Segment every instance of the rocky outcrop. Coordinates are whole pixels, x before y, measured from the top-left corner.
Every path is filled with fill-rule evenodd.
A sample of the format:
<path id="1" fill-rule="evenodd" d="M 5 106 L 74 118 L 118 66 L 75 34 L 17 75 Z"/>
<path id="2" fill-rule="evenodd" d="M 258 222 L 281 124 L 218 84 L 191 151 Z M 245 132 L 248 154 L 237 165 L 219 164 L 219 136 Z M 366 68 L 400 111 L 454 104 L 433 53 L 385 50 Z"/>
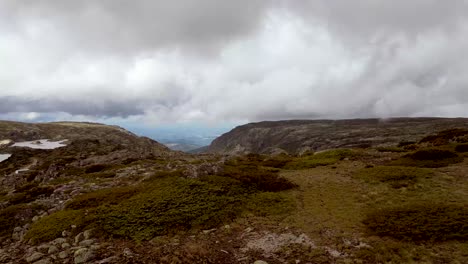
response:
<path id="1" fill-rule="evenodd" d="M 365 119 L 343 120 L 296 120 L 252 123 L 238 127 L 214 140 L 205 152 L 223 154 L 242 154 L 249 153 L 276 154 L 284 152 L 292 154 L 298 154 L 309 151 L 318 151 L 326 149 L 337 148 L 367 147 L 385 145 L 395 145 L 403 141 L 418 141 L 424 137 L 435 132 L 452 128 L 468 128 L 468 119 L 460 118 L 447 119 L 443 118 L 396 118 L 392 119 Z"/>

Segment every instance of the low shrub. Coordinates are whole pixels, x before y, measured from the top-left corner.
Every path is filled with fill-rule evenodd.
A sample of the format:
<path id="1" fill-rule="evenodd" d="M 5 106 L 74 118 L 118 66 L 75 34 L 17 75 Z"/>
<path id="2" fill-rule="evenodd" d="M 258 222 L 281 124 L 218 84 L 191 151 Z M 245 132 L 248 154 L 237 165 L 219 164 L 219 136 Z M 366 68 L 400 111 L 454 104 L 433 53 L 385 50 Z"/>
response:
<path id="1" fill-rule="evenodd" d="M 202 180 L 174 178 L 172 177 L 162 178 L 146 184 L 146 190 L 117 205 L 107 205 L 99 207 L 96 211 L 99 225 L 112 236 L 131 238 L 138 240 L 148 240 L 156 236 L 192 228 L 211 228 L 234 218 L 241 212 L 242 204 L 251 192 L 244 187 L 238 181 L 224 177 L 210 176 Z"/>
<path id="2" fill-rule="evenodd" d="M 467 134 L 468 136 L 468 130 L 464 129 L 449 129 L 440 132 L 434 135 L 430 135 L 425 137 L 421 140 L 420 139 L 420 143 L 427 143 L 431 144 L 435 146 L 447 145 L 451 142 L 464 142 L 466 139 Z"/>
<path id="3" fill-rule="evenodd" d="M 235 179 L 244 184 L 248 186 L 256 189 L 261 191 L 276 192 L 291 189 L 298 186 L 287 179 L 278 175 L 278 173 L 273 171 L 260 168 L 258 166 L 246 165 L 238 165 L 236 166 L 225 166 L 221 176 L 229 177 Z"/>
<path id="4" fill-rule="evenodd" d="M 456 158 L 459 156 L 457 154 L 449 150 L 435 149 L 423 149 L 407 155 L 404 157 L 408 157 L 415 160 L 440 160 Z"/>
<path id="5" fill-rule="evenodd" d="M 428 169 L 397 166 L 376 166 L 378 167 L 366 168 L 361 170 L 356 173 L 355 177 L 362 179 L 368 182 L 375 183 L 380 182 L 384 183 L 388 183 L 394 188 L 406 187 L 414 184 L 420 179 L 429 177 L 433 175 L 432 171 Z"/>
<path id="6" fill-rule="evenodd" d="M 459 144 L 455 147 L 455 151 L 457 152 L 464 153 L 468 152 L 468 144 Z"/>
<path id="7" fill-rule="evenodd" d="M 409 204 L 402 206 L 385 208 L 369 212 L 366 217 L 364 223 L 372 233 L 382 236 L 389 236 L 399 239 L 417 241 L 433 241 L 456 240 L 468 240 L 468 208 L 466 205 L 448 204 L 418 203 L 420 204 Z"/>
<path id="8" fill-rule="evenodd" d="M 403 156 L 402 158 L 398 160 L 393 162 L 392 165 L 411 166 L 420 167 L 435 168 L 449 166 L 447 165 L 458 163 L 463 161 L 463 157 L 452 151 L 443 149 L 423 149 Z"/>
<path id="9" fill-rule="evenodd" d="M 299 157 L 286 164 L 283 169 L 289 169 L 294 170 L 314 168 L 320 166 L 325 166 L 334 164 L 341 160 L 348 158 L 349 159 L 353 159 L 360 156 L 359 152 L 349 149 L 334 149 L 336 150 L 331 150 L 317 153 L 309 156 Z"/>
<path id="10" fill-rule="evenodd" d="M 35 200 L 40 196 L 49 196 L 54 192 L 54 188 L 50 186 L 39 186 L 36 184 L 27 184 L 18 188 L 15 192 L 8 200 L 10 204 L 16 204 L 27 203 L 31 202 Z"/>
<path id="11" fill-rule="evenodd" d="M 42 218 L 32 224 L 31 227 L 25 236 L 25 240 L 31 240 L 35 244 L 50 241 L 56 238 L 61 236 L 62 231 L 70 229 L 71 225 L 75 225 L 77 232 L 82 229 L 89 223 L 93 221 L 91 214 L 88 217 L 83 210 L 63 210 Z"/>
<path id="12" fill-rule="evenodd" d="M 15 227 L 20 226 L 25 224 L 37 214 L 40 210 L 45 209 L 41 206 L 37 205 L 29 205 L 22 204 L 10 206 L 4 209 L 0 210 L 0 237 L 7 235 L 11 235 L 12 232 Z"/>
<path id="13" fill-rule="evenodd" d="M 93 164 L 95 165 L 91 165 L 85 168 L 85 173 L 93 173 L 100 172 L 109 168 L 111 166 L 107 164 Z"/>
<path id="14" fill-rule="evenodd" d="M 394 152 L 398 153 L 401 152 L 405 152 L 408 151 L 404 149 L 399 147 L 377 147 L 376 150 L 380 152 Z"/>
<path id="15" fill-rule="evenodd" d="M 96 191 L 77 196 L 71 201 L 66 204 L 65 208 L 69 209 L 78 210 L 76 209 L 95 208 L 107 204 L 114 205 L 135 195 L 141 188 L 130 186 L 128 187 L 119 187 L 115 188 L 103 189 Z"/>
<path id="16" fill-rule="evenodd" d="M 267 159 L 262 162 L 261 165 L 266 167 L 279 168 L 284 168 L 287 164 L 293 160 L 292 157 L 285 155 L 279 155 Z"/>

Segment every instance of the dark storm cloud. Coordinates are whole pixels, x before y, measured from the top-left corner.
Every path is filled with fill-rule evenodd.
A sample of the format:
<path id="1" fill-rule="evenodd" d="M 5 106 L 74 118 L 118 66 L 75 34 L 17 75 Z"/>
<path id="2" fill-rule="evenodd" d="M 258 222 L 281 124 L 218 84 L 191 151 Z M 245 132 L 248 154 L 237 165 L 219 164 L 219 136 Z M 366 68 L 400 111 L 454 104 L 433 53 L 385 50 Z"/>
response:
<path id="1" fill-rule="evenodd" d="M 380 0 L 333 1 L 318 0 L 222 1 L 213 0 L 145 1 L 102 0 L 64 1 L 41 0 L 33 1 L 16 1 L 0 0 L 0 109 L 3 113 L 29 113 L 32 118 L 38 113 L 63 112 L 67 114 L 126 119 L 136 117 L 148 122 L 178 122 L 196 120 L 210 121 L 306 118 L 334 118 L 412 116 L 468 116 L 468 61 L 463 58 L 468 52 L 468 0 L 443 1 L 431 0 L 394 1 Z"/>
<path id="2" fill-rule="evenodd" d="M 172 48 L 180 46 L 187 48 L 205 49 L 214 48 L 221 44 L 234 38 L 254 31 L 257 27 L 263 12 L 269 1 L 257 0 L 246 1 L 192 0 L 166 1 L 141 0 L 137 1 L 117 0 L 94 0 L 28 1 L 21 0 L 17 1 L 2 1 L 0 14 L 4 23 L 8 23 L 18 31 L 24 30 L 25 23 L 36 23 L 51 27 L 61 35 L 61 41 L 79 50 L 83 48 L 90 49 L 86 52 L 98 51 L 103 52 L 119 52 L 123 51 L 132 53 L 161 47 Z"/>
<path id="3" fill-rule="evenodd" d="M 89 102 L 70 99 L 66 101 L 62 101 L 54 99 L 30 99 L 32 100 L 12 97 L 0 97 L 0 113 L 4 114 L 11 113 L 23 113 L 35 112 L 39 114 L 44 113 L 65 112 L 74 115 L 81 115 L 103 117 L 112 117 L 116 116 L 127 117 L 133 115 L 140 115 L 145 113 L 138 105 L 138 102 L 126 102 L 126 103 L 103 100 L 98 104 Z"/>

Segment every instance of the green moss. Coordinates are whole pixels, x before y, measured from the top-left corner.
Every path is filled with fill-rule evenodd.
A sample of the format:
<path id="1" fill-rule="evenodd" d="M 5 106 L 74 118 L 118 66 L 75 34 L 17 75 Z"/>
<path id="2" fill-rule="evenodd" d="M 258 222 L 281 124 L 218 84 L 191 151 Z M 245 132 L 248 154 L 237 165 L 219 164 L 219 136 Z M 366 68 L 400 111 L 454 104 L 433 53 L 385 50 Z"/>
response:
<path id="1" fill-rule="evenodd" d="M 266 192 L 258 193 L 252 195 L 248 202 L 246 206 L 246 210 L 258 216 L 283 215 L 288 213 L 292 211 L 296 206 L 294 199 L 287 195 L 282 193 Z"/>
<path id="2" fill-rule="evenodd" d="M 294 170 L 314 168 L 320 166 L 325 166 L 334 164 L 341 160 L 346 159 L 344 158 L 352 159 L 360 156 L 361 154 L 355 150 L 345 149 L 334 149 L 336 150 L 331 150 L 317 153 L 312 155 L 301 157 L 296 158 L 288 163 L 283 167 L 286 169 Z"/>
<path id="3" fill-rule="evenodd" d="M 418 203 L 380 209 L 369 212 L 364 222 L 370 231 L 381 236 L 388 236 L 400 239 L 416 241 L 423 241 L 428 240 L 432 241 L 451 240 L 468 240 L 468 209 L 466 206 L 457 204 L 439 204 L 438 203 Z"/>
<path id="4" fill-rule="evenodd" d="M 379 167 L 366 168 L 359 171 L 355 174 L 355 178 L 359 178 L 371 183 L 377 183 L 379 182 L 388 183 L 395 188 L 406 187 L 414 184 L 420 179 L 426 178 L 431 176 L 435 173 L 428 169 L 397 166 L 377 166 Z"/>
<path id="5" fill-rule="evenodd" d="M 92 216 L 86 216 L 84 211 L 80 210 L 63 210 L 42 218 L 36 222 L 32 224 L 30 230 L 26 233 L 25 238 L 26 240 L 30 240 L 34 243 L 38 243 L 50 241 L 56 238 L 61 236 L 63 230 L 70 230 L 71 225 L 75 225 L 77 230 L 81 230 L 85 226 L 92 220 Z"/>

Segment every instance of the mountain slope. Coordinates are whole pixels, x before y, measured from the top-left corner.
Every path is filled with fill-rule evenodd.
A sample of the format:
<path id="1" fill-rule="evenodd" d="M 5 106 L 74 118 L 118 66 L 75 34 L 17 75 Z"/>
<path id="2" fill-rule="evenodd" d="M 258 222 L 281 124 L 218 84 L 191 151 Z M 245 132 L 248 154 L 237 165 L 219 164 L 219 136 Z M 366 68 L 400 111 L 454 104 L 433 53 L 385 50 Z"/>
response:
<path id="1" fill-rule="evenodd" d="M 0 142 L 4 142 L 0 146 L 0 154 L 13 154 L 9 159 L 1 163 L 0 173 L 6 176 L 0 177 L 2 188 L 7 189 L 26 182 L 37 181 L 46 182 L 54 179 L 64 174 L 72 175 L 86 167 L 103 164 L 121 164 L 143 159 L 163 157 L 174 155 L 167 147 L 151 139 L 137 136 L 119 127 L 92 123 L 65 122 L 32 124 L 6 121 L 0 121 Z M 12 143 L 26 141 L 36 141 L 41 139 L 47 139 L 53 141 L 63 140 L 65 146 L 53 149 L 36 149 L 25 147 L 15 147 Z M 14 172 L 19 170 L 23 172 L 20 174 Z"/>
<path id="2" fill-rule="evenodd" d="M 460 118 L 395 118 L 386 120 L 376 119 L 330 120 L 296 120 L 252 123 L 238 127 L 214 140 L 207 150 L 208 153 L 230 154 L 257 153 L 268 154 L 286 152 L 292 154 L 296 154 L 306 151 L 317 151 L 334 148 L 364 147 L 375 146 L 395 145 L 403 141 L 417 141 L 427 135 L 441 130 L 453 128 L 468 128 L 468 119 Z"/>

